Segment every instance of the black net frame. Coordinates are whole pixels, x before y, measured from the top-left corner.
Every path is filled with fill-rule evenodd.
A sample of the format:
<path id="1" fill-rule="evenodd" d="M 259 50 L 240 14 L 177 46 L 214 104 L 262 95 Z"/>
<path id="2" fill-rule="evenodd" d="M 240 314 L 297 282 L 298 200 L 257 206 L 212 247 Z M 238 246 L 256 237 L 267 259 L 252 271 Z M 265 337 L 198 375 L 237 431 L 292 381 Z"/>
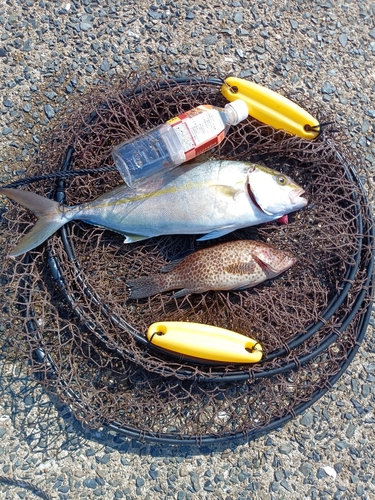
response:
<path id="1" fill-rule="evenodd" d="M 217 158 L 242 158 L 250 156 L 253 161 L 272 160 L 272 166 L 278 166 L 287 159 L 294 172 L 299 161 L 315 180 L 311 184 L 319 194 L 319 178 L 334 179 L 333 185 L 351 233 L 345 243 L 349 248 L 334 265 L 340 269 L 338 282 L 313 320 L 273 349 L 267 349 L 263 361 L 255 366 L 217 366 L 197 364 L 165 355 L 149 345 L 140 331 L 113 311 L 92 286 L 82 265 L 82 250 L 75 247 L 76 227 L 65 226 L 40 253 L 31 251 L 21 263 L 4 265 L 3 281 L 14 286 L 15 282 L 9 279 L 11 273 L 20 277 L 16 282 L 15 318 L 28 333 L 24 339 L 18 323 L 18 342 L 24 343 L 26 356 L 32 363 L 32 369 L 50 390 L 56 390 L 62 399 L 72 407 L 76 416 L 88 426 L 107 425 L 132 437 L 172 443 L 214 442 L 246 436 L 252 438 L 281 425 L 303 411 L 326 392 L 348 366 L 365 334 L 371 308 L 373 264 L 373 221 L 363 182 L 353 165 L 349 154 L 327 130 L 315 141 L 300 140 L 249 119 L 244 128 L 228 137 L 227 141 L 214 152 Z M 133 135 L 142 130 L 144 117 L 152 106 L 144 106 L 144 100 L 157 97 L 164 107 L 179 93 L 185 97 L 184 106 L 192 107 L 205 101 L 218 105 L 224 104 L 219 92 L 222 80 L 196 78 L 165 80 L 122 90 L 121 86 L 100 92 L 93 97 L 86 112 L 87 101 L 73 116 L 76 123 L 72 129 L 63 125 L 47 142 L 47 151 L 30 170 L 40 174 L 54 147 L 58 151 L 61 174 L 53 172 L 19 182 L 37 184 L 44 193 L 51 193 L 51 179 L 60 177 L 54 190 L 55 199 L 62 202 L 66 196 L 66 178 L 72 174 L 93 174 L 94 184 L 98 173 L 117 175 L 108 154 L 111 144 L 104 144 L 102 153 L 96 161 L 97 168 L 87 169 L 77 168 L 77 142 L 84 144 L 98 122 L 106 124 L 108 109 L 112 120 L 121 116 L 121 104 L 130 102 L 134 114 L 126 119 L 131 122 Z M 35 287 L 43 286 L 33 281 L 35 265 L 40 277 L 55 279 L 44 294 L 60 312 L 52 315 L 54 321 L 61 321 L 59 342 L 78 338 L 83 359 L 95 365 L 98 356 L 98 374 L 106 368 L 119 378 L 115 383 L 124 393 L 108 396 L 108 385 L 91 383 L 92 400 L 74 379 L 74 361 L 62 362 L 60 354 L 55 352 L 50 332 L 46 334 L 40 326 L 43 322 L 35 304 Z M 146 395 L 158 391 L 157 407 L 181 405 L 178 416 L 183 423 L 170 432 L 167 422 L 160 422 L 139 393 L 141 386 Z M 109 406 L 115 398 L 127 400 L 117 406 L 120 414 L 134 402 L 140 418 L 147 412 L 153 414 L 149 423 L 137 424 L 125 417 L 121 420 Z M 243 408 L 246 415 L 254 413 L 258 424 L 246 424 L 233 416 L 239 395 L 244 394 L 259 405 L 250 412 L 249 405 Z M 311 372 L 317 364 L 321 366 L 321 378 L 315 387 L 297 387 L 298 396 L 289 394 L 287 380 L 297 374 L 299 380 L 311 380 Z M 278 386 L 284 404 L 265 412 L 259 400 L 266 393 L 269 398 Z M 265 240 L 279 230 L 276 224 L 241 232 L 240 237 L 260 237 Z M 230 425 L 213 424 L 222 410 L 211 401 L 225 401 L 230 410 Z M 128 345 L 108 333 L 100 316 L 132 339 Z M 185 414 L 191 412 L 194 405 L 201 409 L 193 426 L 187 424 Z M 337 220 L 335 192 L 328 219 L 332 223 Z M 315 175 L 316 157 L 326 163 L 326 170 Z M 254 135 L 269 146 L 264 154 L 254 142 Z M 147 123 L 155 125 L 166 118 L 155 114 Z M 330 367 L 328 362 L 337 350 L 341 359 Z M 113 131 L 112 121 L 109 127 L 103 127 L 105 141 Z M 77 226 L 78 230 L 93 235 L 96 229 Z M 168 118 L 176 114 L 176 103 L 173 99 Z M 212 406 L 212 415 L 204 417 L 208 400 Z M 228 295 L 220 294 L 221 305 L 228 303 Z M 342 171 L 332 173 L 330 167 L 332 162 Z M 87 298 L 91 308 L 85 310 L 82 296 Z M 322 196 L 325 201 L 332 196 L 327 190 Z M 190 402 L 181 403 L 181 392 Z M 16 329 L 13 325 L 9 330 L 13 338 Z M 318 290 L 317 297 L 327 292 Z M 48 306 L 43 305 L 42 310 L 47 313 Z"/>

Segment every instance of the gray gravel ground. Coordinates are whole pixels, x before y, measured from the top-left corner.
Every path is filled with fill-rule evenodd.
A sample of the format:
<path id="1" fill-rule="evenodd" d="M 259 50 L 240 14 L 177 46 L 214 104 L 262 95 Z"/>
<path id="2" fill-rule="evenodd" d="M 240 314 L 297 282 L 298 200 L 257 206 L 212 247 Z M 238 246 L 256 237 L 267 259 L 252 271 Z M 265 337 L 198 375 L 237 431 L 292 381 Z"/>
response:
<path id="1" fill-rule="evenodd" d="M 43 135 L 60 117 L 65 104 L 100 80 L 118 72 L 148 72 L 151 78 L 163 74 L 183 76 L 192 74 L 236 75 L 273 87 L 299 90 L 330 111 L 339 128 L 346 131 L 346 142 L 360 164 L 365 165 L 373 179 L 375 174 L 375 3 L 358 0 L 324 0 L 287 2 L 278 0 L 199 2 L 177 0 L 133 1 L 100 0 L 68 1 L 0 0 L 0 181 L 5 182 L 19 176 Z M 86 431 L 72 416 L 67 408 L 46 394 L 27 374 L 24 365 L 10 363 L 3 349 L 0 383 L 0 475 L 31 482 L 55 499 L 97 498 L 220 499 L 375 499 L 375 436 L 374 427 L 375 377 L 374 320 L 372 316 L 366 340 L 347 371 L 333 388 L 304 414 L 282 428 L 252 442 L 231 443 L 209 447 L 172 447 L 140 443 L 102 431 Z M 0 499 L 36 498 L 32 492 L 22 487 L 0 484 Z"/>

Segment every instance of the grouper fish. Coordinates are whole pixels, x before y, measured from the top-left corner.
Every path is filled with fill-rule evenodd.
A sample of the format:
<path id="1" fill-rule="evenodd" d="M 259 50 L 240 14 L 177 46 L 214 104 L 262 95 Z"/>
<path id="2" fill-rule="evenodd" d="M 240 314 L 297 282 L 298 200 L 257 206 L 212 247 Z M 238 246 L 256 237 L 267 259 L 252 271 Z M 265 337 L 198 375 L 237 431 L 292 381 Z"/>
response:
<path id="1" fill-rule="evenodd" d="M 29 191 L 9 188 L 0 188 L 0 193 L 29 209 L 37 216 L 38 220 L 34 226 L 10 253 L 8 257 L 16 257 L 38 246 L 69 221 L 79 220 L 123 234 L 127 244 L 160 235 L 183 234 L 203 235 L 200 239 L 210 239 L 219 237 L 238 229 L 274 220 L 306 206 L 307 200 L 302 196 L 305 191 L 286 175 L 266 167 L 247 162 L 210 160 L 202 163 L 179 168 L 180 174 L 165 181 L 156 178 L 143 186 L 132 188 L 123 184 L 91 201 L 73 206 L 68 206 L 46 198 Z"/>
<path id="2" fill-rule="evenodd" d="M 273 278 L 290 268 L 297 261 L 296 257 L 285 251 L 263 242 L 250 240 L 237 240 L 218 244 L 196 251 L 185 258 L 177 261 L 173 261 L 162 268 L 160 273 L 128 280 L 127 284 L 131 291 L 130 299 L 144 298 L 159 293 L 179 289 L 173 296 L 180 297 L 192 293 L 202 293 L 209 290 L 237 290 L 255 286 L 268 279 Z"/>

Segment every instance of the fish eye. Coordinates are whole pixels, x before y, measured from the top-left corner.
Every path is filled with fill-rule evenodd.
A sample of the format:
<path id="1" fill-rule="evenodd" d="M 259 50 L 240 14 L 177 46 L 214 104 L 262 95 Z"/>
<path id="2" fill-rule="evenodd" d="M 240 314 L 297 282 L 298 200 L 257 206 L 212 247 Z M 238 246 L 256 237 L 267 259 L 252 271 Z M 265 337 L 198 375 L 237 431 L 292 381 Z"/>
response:
<path id="1" fill-rule="evenodd" d="M 277 177 L 277 182 L 281 185 L 285 185 L 287 182 L 287 180 L 285 176 L 281 175 Z"/>

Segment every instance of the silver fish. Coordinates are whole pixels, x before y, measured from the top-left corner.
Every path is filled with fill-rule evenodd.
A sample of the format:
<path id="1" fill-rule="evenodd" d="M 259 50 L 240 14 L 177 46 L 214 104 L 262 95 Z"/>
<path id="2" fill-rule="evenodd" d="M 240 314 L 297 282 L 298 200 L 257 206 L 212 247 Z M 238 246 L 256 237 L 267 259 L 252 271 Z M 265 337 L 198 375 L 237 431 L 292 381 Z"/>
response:
<path id="1" fill-rule="evenodd" d="M 214 245 L 214 246 L 196 251 L 180 261 L 173 262 L 161 269 L 161 273 L 129 280 L 127 284 L 131 291 L 130 299 L 138 299 L 175 289 L 182 289 L 174 294 L 174 298 L 193 293 L 202 293 L 208 290 L 231 290 L 252 287 L 283 272 L 296 263 L 297 259 L 289 253 L 259 241 L 243 240 L 237 240 Z"/>
<path id="2" fill-rule="evenodd" d="M 73 220 L 79 220 L 123 234 L 126 238 L 124 242 L 129 243 L 160 235 L 183 234 L 203 234 L 200 240 L 220 237 L 237 229 L 274 220 L 306 206 L 307 201 L 302 195 L 305 191 L 287 176 L 263 166 L 245 162 L 212 160 L 199 164 L 187 165 L 175 171 L 183 173 L 166 182 L 156 179 L 139 188 L 131 188 L 123 184 L 91 201 L 75 206 L 63 205 L 28 191 L 8 188 L 0 188 L 0 193 L 28 208 L 38 217 L 38 221 L 29 233 L 22 239 L 9 256 L 14 257 L 24 253 L 38 246 L 66 223 Z"/>

